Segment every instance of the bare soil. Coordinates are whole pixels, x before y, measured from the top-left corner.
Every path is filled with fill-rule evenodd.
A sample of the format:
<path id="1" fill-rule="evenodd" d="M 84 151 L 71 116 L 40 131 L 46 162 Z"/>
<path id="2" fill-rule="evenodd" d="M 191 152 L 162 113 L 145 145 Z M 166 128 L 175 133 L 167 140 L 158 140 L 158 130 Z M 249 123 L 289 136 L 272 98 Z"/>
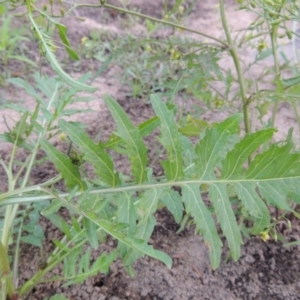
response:
<path id="1" fill-rule="evenodd" d="M 222 264 L 217 270 L 211 270 L 207 248 L 201 236 L 194 236 L 194 227 L 177 234 L 178 226 L 169 212 L 164 209 L 156 213 L 157 225 L 150 241 L 155 248 L 165 251 L 173 258 L 173 268 L 169 269 L 161 263 L 147 257 L 139 259 L 135 264 L 135 276 L 132 278 L 127 275 L 120 261 L 114 262 L 108 274 L 99 274 L 78 286 L 63 287 L 61 282 L 38 285 L 26 299 L 37 300 L 47 299 L 56 294 L 61 293 L 73 300 L 81 299 L 108 300 L 176 300 L 201 299 L 228 300 L 234 299 L 279 300 L 286 299 L 293 300 L 300 299 L 300 247 L 284 248 L 282 242 L 269 241 L 265 242 L 256 237 L 244 241 L 241 258 L 237 263 L 228 258 L 225 240 Z M 119 84 L 115 76 L 115 68 L 111 69 L 96 80 L 94 84 L 99 90 L 94 94 L 95 100 L 89 103 L 87 108 L 91 108 L 95 113 L 80 115 L 76 117 L 88 125 L 88 133 L 95 138 L 100 130 L 102 135 L 107 136 L 114 130 L 112 120 L 102 100 L 104 94 L 109 94 L 116 98 L 135 123 L 139 123 L 153 115 L 151 107 L 144 102 L 126 97 L 127 90 Z M 84 22 L 79 22 L 73 19 L 67 19 L 70 40 L 76 44 L 93 29 L 104 29 L 117 34 L 128 32 L 143 33 L 143 27 L 139 24 L 133 27 L 128 27 L 127 16 L 106 10 L 85 8 L 78 10 L 79 15 L 85 18 Z M 199 1 L 185 23 L 192 28 L 220 37 L 224 36 L 217 8 L 217 0 L 211 1 Z M 21 284 L 37 271 L 41 259 L 39 250 L 23 244 L 20 266 Z M 247 27 L 253 20 L 254 16 L 243 12 L 236 11 L 236 1 L 227 0 L 226 5 L 230 28 L 234 31 Z M 163 11 L 163 1 L 151 2 L 139 0 L 131 0 L 128 5 L 138 9 L 142 12 L 160 18 Z M 296 124 L 291 108 L 282 104 L 278 117 L 277 126 L 280 133 L 279 138 L 284 137 L 290 127 Z M 52 247 L 51 240 L 60 236 L 57 230 L 46 220 L 41 218 L 41 223 L 45 230 L 46 240 L 44 247 L 45 257 Z M 16 102 L 21 98 L 26 107 L 34 107 L 34 101 L 20 91 L 15 91 L 10 87 L 2 91 L 2 96 Z M 55 171 L 50 164 L 45 167 L 36 167 L 33 172 L 32 185 L 52 177 Z M 94 71 L 102 64 L 87 59 L 75 71 L 71 66 L 65 65 L 66 69 L 75 77 L 89 70 Z M 288 242 L 299 239 L 299 226 L 296 220 L 292 218 L 293 231 L 284 227 L 280 230 Z M 230 113 L 210 110 L 202 116 L 209 121 L 221 121 Z M 110 240 L 93 253 L 94 258 L 104 250 L 108 251 L 114 247 L 114 241 Z M 13 120 L 17 120 L 18 115 L 9 110 L 1 110 L 0 115 L 10 116 L 8 123 L 13 125 Z M 10 147 L 6 145 L 0 151 L 1 157 L 8 160 Z M 0 169 L 1 191 L 7 190 L 2 169 Z M 126 163 L 120 159 L 117 166 L 124 171 Z M 246 60 L 251 53 L 240 51 Z M 232 68 L 232 62 L 224 62 L 225 67 Z M 0 123 L 0 132 L 5 131 L 4 123 Z M 32 47 L 32 53 L 36 53 L 36 48 Z M 198 40 L 199 36 L 189 35 Z M 59 268 L 53 272 L 59 273 Z M 158 168 L 154 171 L 159 174 Z"/>

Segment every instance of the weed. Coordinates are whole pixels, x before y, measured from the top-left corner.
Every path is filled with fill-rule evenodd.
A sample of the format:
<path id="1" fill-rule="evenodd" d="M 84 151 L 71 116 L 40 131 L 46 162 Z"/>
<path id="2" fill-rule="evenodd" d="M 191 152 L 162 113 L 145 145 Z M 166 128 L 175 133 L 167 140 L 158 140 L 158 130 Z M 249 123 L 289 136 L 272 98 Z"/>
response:
<path id="1" fill-rule="evenodd" d="M 254 43 L 262 35 L 241 35 L 239 40 L 233 38 L 228 27 L 224 1 L 219 1 L 220 14 L 226 37 L 225 41 L 180 25 L 183 1 L 177 0 L 173 9 L 165 8 L 165 17 L 158 19 L 101 1 L 99 5 L 77 4 L 61 11 L 61 17 L 82 6 L 111 9 L 147 20 L 148 33 L 157 29 L 155 23 L 200 35 L 210 39 L 211 43 L 200 43 L 172 36 L 168 39 L 155 41 L 150 35 L 144 39 L 128 35 L 125 40 L 110 41 L 105 45 L 98 45 L 99 35 L 83 42 L 85 56 L 100 60 L 108 48 L 114 61 L 122 63 L 126 70 L 124 80 L 130 76 L 132 83 L 132 94 L 149 96 L 155 116 L 136 127 L 118 103 L 109 94 L 103 97 L 118 129 L 108 140 L 96 143 L 87 135 L 81 123 L 67 121 L 63 118 L 81 111 L 67 109 L 68 104 L 89 99 L 77 98 L 76 94 L 81 91 L 94 92 L 90 73 L 75 80 L 61 68 L 56 51 L 58 41 L 54 41 L 47 28 L 42 26 L 39 17 L 58 31 L 61 46 L 76 60 L 78 56 L 67 37 L 66 27 L 36 6 L 34 2 L 27 0 L 27 13 L 39 44 L 40 54 L 45 56 L 59 77 L 51 78 L 35 75 L 35 87 L 18 77 L 8 81 L 26 90 L 36 101 L 35 111 L 21 111 L 20 120 L 4 134 L 0 135 L 1 140 L 13 145 L 9 161 L 0 160 L 1 165 L 7 177 L 8 190 L 0 195 L 2 223 L 0 250 L 1 299 L 16 299 L 24 297 L 58 265 L 62 264 L 62 275 L 50 279 L 65 281 L 67 285 L 80 283 L 99 272 L 107 273 L 112 262 L 120 257 L 129 274 L 134 275 L 133 263 L 140 257 L 147 255 L 163 262 L 169 268 L 173 262 L 168 255 L 153 248 L 148 242 L 156 224 L 154 214 L 160 207 L 166 207 L 182 227 L 194 223 L 197 232 L 202 234 L 208 247 L 212 267 L 217 268 L 221 261 L 222 242 L 218 230 L 219 226 L 228 243 L 231 258 L 239 260 L 243 236 L 258 235 L 265 240 L 276 233 L 276 226 L 286 218 L 287 211 L 299 217 L 294 208 L 300 198 L 300 153 L 293 151 L 292 129 L 284 141 L 273 143 L 272 139 L 275 132 L 274 126 L 280 101 L 291 101 L 297 114 L 296 104 L 300 80 L 299 76 L 283 78 L 277 50 L 278 28 L 282 28 L 289 39 L 293 35 L 285 21 L 290 18 L 297 21 L 298 11 L 294 1 L 238 1 L 243 9 L 256 11 L 259 17 L 251 26 L 258 31 L 264 23 L 271 42 L 271 52 L 266 52 L 266 44 L 258 40 L 258 53 L 250 67 L 271 54 L 274 62 L 271 71 L 273 87 L 269 90 L 252 89 L 251 81 L 246 78 L 236 46 Z M 40 226 L 36 225 L 40 213 L 62 231 L 64 238 L 53 241 L 55 248 L 42 262 L 38 271 L 20 287 L 18 286 L 19 248 L 21 240 L 41 248 L 44 236 Z M 210 108 L 230 107 L 241 112 L 232 114 L 222 122 L 211 124 L 180 111 L 177 122 L 175 96 L 179 91 L 200 99 Z M 148 149 L 143 138 L 155 129 L 160 131 L 159 141 L 164 152 L 164 159 L 160 161 L 164 176 L 155 177 L 149 165 Z M 33 166 L 44 161 L 53 162 L 59 175 L 36 185 L 29 184 Z M 269 123 L 261 130 L 253 130 L 252 103 L 256 103 L 262 118 L 270 105 L 274 105 Z M 117 247 L 109 253 L 104 252 L 91 264 L 91 252 L 105 241 L 107 234 L 117 241 Z M 115 170 L 112 150 L 128 157 L 131 168 L 129 177 Z M 66 154 L 52 145 L 52 138 L 69 139 L 69 150 Z M 233 59 L 235 72 L 223 69 L 219 62 L 224 56 Z M 22 149 L 29 151 L 28 158 L 20 163 L 16 154 Z M 83 168 L 88 164 L 92 165 L 96 179 L 88 177 Z M 70 212 L 68 223 L 58 213 L 63 206 Z M 268 207 L 274 207 L 281 212 L 275 220 L 271 218 Z M 8 248 L 13 245 L 14 252 L 11 266 Z M 41 148 L 45 156 L 40 162 L 36 155 Z M 203 194 L 209 194 L 210 206 L 203 201 Z M 63 179 L 64 189 L 56 184 Z M 241 135 L 241 121 L 246 134 Z M 180 193 L 172 188 L 179 187 Z"/>

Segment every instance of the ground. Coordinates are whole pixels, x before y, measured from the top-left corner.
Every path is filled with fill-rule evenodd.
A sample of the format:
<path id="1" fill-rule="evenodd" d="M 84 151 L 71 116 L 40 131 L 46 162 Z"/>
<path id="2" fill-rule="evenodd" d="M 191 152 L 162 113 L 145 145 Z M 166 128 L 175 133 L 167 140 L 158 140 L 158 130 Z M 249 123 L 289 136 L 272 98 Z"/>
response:
<path id="1" fill-rule="evenodd" d="M 221 267 L 216 270 L 211 270 L 207 248 L 201 236 L 194 236 L 194 228 L 187 229 L 177 235 L 178 226 L 166 209 L 156 213 L 157 225 L 150 241 L 154 247 L 168 253 L 173 259 L 173 267 L 169 269 L 161 263 L 147 257 L 139 259 L 135 264 L 135 276 L 131 278 L 125 272 L 120 261 L 113 264 L 108 274 L 99 274 L 78 286 L 62 287 L 61 282 L 38 285 L 26 299 L 31 300 L 45 299 L 59 292 L 74 300 L 80 299 L 111 300 L 139 299 L 150 300 L 227 299 L 261 299 L 265 300 L 300 299 L 300 247 L 283 247 L 283 242 L 269 241 L 264 242 L 257 236 L 243 242 L 241 259 L 235 263 L 228 255 L 225 241 Z M 102 134 L 107 136 L 113 131 L 112 120 L 102 100 L 104 94 L 109 94 L 115 97 L 135 123 L 139 123 L 153 114 L 150 105 L 127 96 L 128 90 L 119 84 L 114 75 L 116 71 L 112 68 L 94 82 L 99 90 L 94 94 L 95 100 L 88 105 L 95 113 L 78 116 L 80 120 L 88 125 L 88 133 L 95 137 L 100 130 Z M 82 22 L 67 18 L 70 40 L 80 43 L 82 37 L 89 36 L 91 29 L 107 29 L 110 33 L 121 34 L 128 32 L 143 33 L 143 26 L 126 27 L 126 17 L 115 12 L 85 8 L 78 10 L 78 14 L 86 19 Z M 218 14 L 217 1 L 213 1 L 198 1 L 186 24 L 191 27 L 219 37 L 224 35 Z M 41 260 L 40 252 L 33 247 L 23 245 L 20 263 L 21 282 L 27 279 L 36 271 Z M 244 28 L 253 21 L 254 15 L 236 11 L 236 1 L 226 1 L 227 15 L 231 29 L 235 31 Z M 291 126 L 295 126 L 295 119 L 289 106 L 283 104 L 280 108 L 277 125 L 279 132 L 278 139 L 284 137 Z M 162 16 L 163 1 L 151 2 L 132 0 L 129 5 L 158 18 Z M 9 87 L 3 90 L 3 95 L 13 101 L 21 97 L 26 107 L 33 107 L 34 103 L 29 97 Z M 54 227 L 42 218 L 40 222 L 45 229 L 46 241 L 44 246 L 46 253 L 51 247 L 51 240 L 59 235 Z M 55 172 L 49 164 L 48 168 L 35 168 L 31 179 L 33 184 L 52 176 Z M 202 115 L 209 122 L 223 120 L 229 113 L 211 110 Z M 291 231 L 286 228 L 281 229 L 287 240 L 292 241 L 299 238 L 298 223 L 291 217 L 293 225 L 297 227 Z M 79 77 L 81 73 L 96 68 L 88 58 L 79 69 L 70 69 L 72 76 Z M 112 249 L 115 243 L 110 240 L 92 255 Z M 9 146 L 4 146 L 0 149 L 1 155 L 6 160 L 9 156 Z M 4 109 L 0 115 L 9 114 L 11 118 L 16 119 L 17 115 L 10 111 Z M 251 59 L 253 52 L 241 52 L 245 59 Z M 117 168 L 126 169 L 126 164 L 119 160 Z M 225 67 L 232 67 L 231 62 L 223 62 Z M 5 131 L 4 125 L 0 124 L 0 132 Z M 7 186 L 2 182 L 1 189 L 5 190 Z M 189 36 L 199 39 L 199 37 L 192 34 Z M 36 62 L 40 57 L 36 56 Z"/>

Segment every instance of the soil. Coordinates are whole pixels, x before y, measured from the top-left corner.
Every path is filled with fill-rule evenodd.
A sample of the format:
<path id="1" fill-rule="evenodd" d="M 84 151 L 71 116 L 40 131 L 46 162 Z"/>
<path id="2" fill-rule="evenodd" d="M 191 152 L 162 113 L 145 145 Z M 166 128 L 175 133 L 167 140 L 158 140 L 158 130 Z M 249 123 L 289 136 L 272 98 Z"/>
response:
<path id="1" fill-rule="evenodd" d="M 148 257 L 140 258 L 134 265 L 135 277 L 128 277 L 120 261 L 113 263 L 108 274 L 100 274 L 87 280 L 82 285 L 65 287 L 60 282 L 38 285 L 26 299 L 31 300 L 43 300 L 60 293 L 73 300 L 81 299 L 102 300 L 171 300 L 234 299 L 279 300 L 286 299 L 293 300 L 300 299 L 300 247 L 283 247 L 283 242 L 269 241 L 264 242 L 259 237 L 245 239 L 240 260 L 236 262 L 227 257 L 226 241 L 224 241 L 224 251 L 221 266 L 216 270 L 211 270 L 207 248 L 201 236 L 194 236 L 194 228 L 186 229 L 177 235 L 178 226 L 169 212 L 164 209 L 156 213 L 157 225 L 150 241 L 153 246 L 169 254 L 173 259 L 172 269 L 168 269 L 165 265 Z M 96 79 L 94 84 L 99 90 L 92 96 L 96 99 L 87 105 L 94 113 L 77 115 L 73 118 L 87 124 L 87 130 L 91 137 L 97 137 L 99 132 L 106 138 L 113 131 L 114 127 L 111 117 L 102 99 L 104 94 L 109 94 L 117 99 L 136 125 L 153 115 L 153 111 L 148 103 L 127 97 L 128 89 L 118 83 L 116 76 L 117 68 L 113 67 Z M 76 44 L 93 29 L 107 30 L 111 33 L 122 35 L 126 32 L 132 32 L 143 35 L 144 30 L 140 23 L 133 27 L 128 27 L 128 17 L 109 10 L 81 8 L 77 13 L 86 19 L 78 25 L 78 21 L 68 18 L 64 21 L 68 26 L 70 40 Z M 220 37 L 224 37 L 217 7 L 217 0 L 211 1 L 199 1 L 185 23 L 190 27 Z M 39 250 L 27 245 L 22 245 L 20 265 L 20 283 L 24 282 L 38 270 L 41 257 Z M 230 28 L 234 32 L 247 27 L 254 19 L 254 15 L 241 11 L 236 11 L 236 1 L 226 0 L 227 14 Z M 278 129 L 277 139 L 283 139 L 290 127 L 296 126 L 296 121 L 290 106 L 284 103 L 280 108 L 276 125 Z M 163 1 L 150 2 L 139 0 L 130 0 L 128 5 L 154 17 L 161 17 L 163 12 Z M 28 96 L 10 86 L 2 91 L 1 97 L 17 103 L 22 98 L 22 104 L 29 108 L 34 107 L 34 101 Z M 93 71 L 100 67 L 101 63 L 86 58 L 79 69 L 65 63 L 65 68 L 76 78 L 86 71 Z M 41 218 L 40 222 L 45 230 L 46 241 L 44 245 L 45 257 L 52 247 L 51 240 L 59 238 L 59 232 L 45 219 Z M 53 165 L 34 168 L 31 184 L 36 184 L 52 177 L 55 172 Z M 291 217 L 293 229 L 280 228 L 286 242 L 299 239 L 299 223 Z M 230 112 L 215 110 L 209 110 L 203 114 L 203 118 L 211 122 L 223 120 Z M 10 127 L 17 118 L 18 114 L 6 109 L 0 112 L 1 118 L 4 114 Z M 114 241 L 110 240 L 93 253 L 94 258 L 104 250 L 109 251 L 115 246 Z M 9 159 L 10 146 L 1 144 L 0 154 L 4 160 Z M 124 171 L 128 164 L 121 157 L 117 157 L 117 168 Z M 245 62 L 253 57 L 254 51 L 240 50 Z M 1 191 L 7 190 L 2 169 L 0 169 Z M 232 68 L 232 63 L 224 59 L 222 63 L 225 69 Z M 31 43 L 31 54 L 34 59 L 37 49 Z M 0 123 L 0 134 L 6 130 L 4 124 Z M 161 170 L 156 166 L 155 173 L 159 175 Z M 25 157 L 26 153 L 20 153 L 20 160 Z M 51 73 L 45 63 L 43 69 Z M 199 36 L 188 34 L 198 40 Z M 58 273 L 60 269 L 55 269 L 54 274 Z M 298 138 L 298 130 L 294 135 Z M 119 4 L 118 0 L 111 3 Z M 155 156 L 155 152 L 149 156 Z"/>

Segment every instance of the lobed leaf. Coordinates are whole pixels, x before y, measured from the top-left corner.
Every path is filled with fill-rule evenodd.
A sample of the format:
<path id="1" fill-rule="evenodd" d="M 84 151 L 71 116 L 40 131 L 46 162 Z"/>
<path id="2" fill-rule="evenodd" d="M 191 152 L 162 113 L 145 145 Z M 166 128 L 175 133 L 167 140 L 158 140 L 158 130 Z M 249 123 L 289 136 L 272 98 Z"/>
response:
<path id="1" fill-rule="evenodd" d="M 196 156 L 195 164 L 197 167 L 198 178 L 204 180 L 215 179 L 214 170 L 218 162 L 222 161 L 222 153 L 226 147 L 228 143 L 229 138 L 234 134 L 239 132 L 239 123 L 242 117 L 241 114 L 237 114 L 230 117 L 224 121 L 220 123 L 214 124 L 211 128 L 207 128 L 205 132 L 205 137 L 197 144 L 196 149 Z"/>
<path id="2" fill-rule="evenodd" d="M 173 114 L 162 101 L 157 95 L 151 95 L 151 102 L 156 115 L 160 118 L 161 128 L 161 135 L 159 141 L 164 147 L 167 151 L 167 156 L 168 160 L 164 161 L 161 161 L 161 164 L 164 169 L 166 176 L 169 181 L 174 181 L 182 178 L 183 174 L 183 160 L 182 156 L 183 150 L 182 143 Z"/>
<path id="3" fill-rule="evenodd" d="M 85 185 L 81 178 L 80 174 L 77 167 L 73 165 L 69 157 L 62 153 L 53 146 L 46 140 L 42 138 L 40 142 L 43 149 L 46 153 L 49 159 L 53 162 L 55 166 L 62 176 L 65 181 L 66 185 L 70 188 L 74 188 L 75 186 L 79 186 L 80 189 L 84 189 Z"/>
<path id="4" fill-rule="evenodd" d="M 244 138 L 240 142 L 235 145 L 234 149 L 227 154 L 226 158 L 223 162 L 223 169 L 221 179 L 230 179 L 239 178 L 243 177 L 244 169 L 243 165 L 250 155 L 261 145 L 269 140 L 273 135 L 276 130 L 272 128 L 263 130 L 250 134 L 246 134 Z"/>
<path id="5" fill-rule="evenodd" d="M 209 188 L 209 192 L 210 198 L 213 204 L 214 208 L 216 214 L 222 230 L 228 242 L 230 250 L 231 255 L 235 261 L 239 259 L 240 255 L 240 246 L 243 242 L 241 237 L 240 230 L 237 224 L 234 213 L 229 200 L 226 188 L 226 184 L 220 183 L 216 184 L 211 184 Z"/>
<path id="6" fill-rule="evenodd" d="M 218 267 L 220 262 L 221 255 L 221 251 L 222 243 L 218 234 L 216 228 L 214 221 L 211 214 L 206 206 L 203 202 L 200 195 L 199 185 L 194 183 L 192 184 L 185 184 L 182 188 L 182 198 L 186 208 L 186 211 L 193 217 L 198 230 L 202 233 L 205 241 L 208 246 L 211 264 L 214 269 Z"/>
<path id="7" fill-rule="evenodd" d="M 111 186 L 115 186 L 119 184 L 120 181 L 119 176 L 114 170 L 114 168 L 112 160 L 105 150 L 102 149 L 93 142 L 84 131 L 65 121 L 61 119 L 59 121 L 59 125 L 63 131 L 67 134 L 74 144 L 76 144 L 84 155 L 84 159 L 92 164 L 94 168 L 96 173 L 102 181 Z"/>
<path id="8" fill-rule="evenodd" d="M 110 96 L 104 96 L 104 100 L 112 115 L 117 125 L 117 130 L 116 135 L 120 137 L 123 141 L 125 145 L 129 159 L 131 163 L 132 173 L 136 179 L 137 183 L 140 184 L 145 181 L 147 175 L 146 170 L 147 165 L 148 161 L 147 154 L 147 149 L 142 140 L 141 135 L 139 129 L 132 124 L 129 118 L 118 103 Z"/>

